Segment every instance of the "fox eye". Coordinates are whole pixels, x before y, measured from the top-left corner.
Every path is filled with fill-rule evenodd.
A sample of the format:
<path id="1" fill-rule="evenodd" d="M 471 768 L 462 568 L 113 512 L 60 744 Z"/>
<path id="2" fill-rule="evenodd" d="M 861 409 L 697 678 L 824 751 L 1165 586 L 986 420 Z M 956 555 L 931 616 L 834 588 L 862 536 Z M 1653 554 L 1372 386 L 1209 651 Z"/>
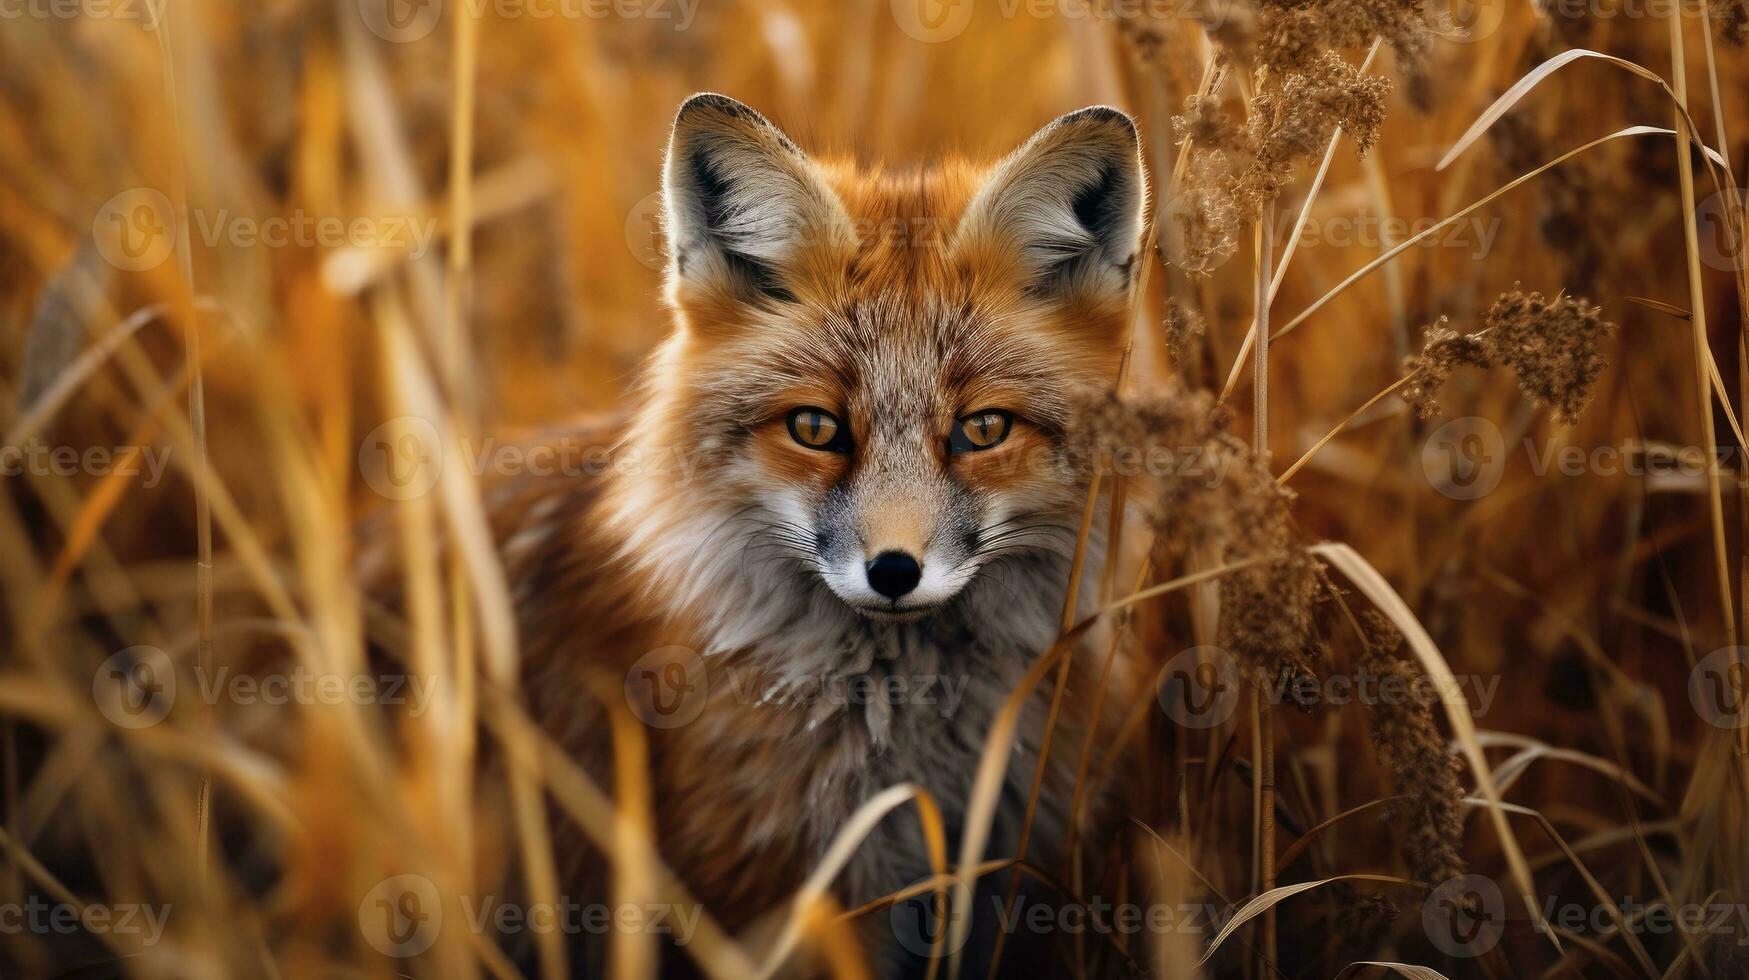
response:
<path id="1" fill-rule="evenodd" d="M 825 451 L 843 452 L 849 449 L 848 433 L 836 417 L 818 407 L 804 407 L 793 410 L 787 419 L 788 430 L 796 442 L 808 448 Z"/>
<path id="2" fill-rule="evenodd" d="M 950 450 L 957 453 L 990 449 L 1004 441 L 1011 429 L 1012 417 L 1008 412 L 998 410 L 984 410 L 957 419 L 949 438 Z"/>

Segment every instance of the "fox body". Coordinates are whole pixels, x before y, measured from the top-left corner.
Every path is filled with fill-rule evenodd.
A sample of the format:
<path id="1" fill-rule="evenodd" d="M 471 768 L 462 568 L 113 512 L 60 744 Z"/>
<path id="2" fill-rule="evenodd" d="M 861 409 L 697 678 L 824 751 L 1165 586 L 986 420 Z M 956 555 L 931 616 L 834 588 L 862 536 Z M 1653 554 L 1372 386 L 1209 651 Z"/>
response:
<path id="1" fill-rule="evenodd" d="M 611 478 L 507 487 L 492 507 L 524 636 L 528 702 L 544 726 L 603 779 L 612 773 L 609 730 L 590 673 L 621 679 L 648 728 L 661 857 L 723 924 L 744 931 L 783 906 L 857 807 L 888 786 L 913 783 L 935 798 L 956 848 L 974 775 L 991 726 L 1010 691 L 1058 635 L 1088 482 L 1069 462 L 1064 438 L 1077 388 L 1111 383 L 1121 356 L 1146 195 L 1134 124 L 1116 109 L 1090 108 L 1061 118 L 991 167 L 954 161 L 900 176 L 814 161 L 754 110 L 719 95 L 698 95 L 679 109 L 664 170 L 672 333 L 655 356 Z M 1078 656 L 1033 823 L 1028 856 L 1054 872 L 1059 866 L 1094 674 Z M 840 901 L 851 907 L 911 884 L 931 868 L 919 820 L 904 810 L 885 817 L 834 884 Z M 1015 853 L 1055 685 L 1047 681 L 1024 709 L 996 813 L 988 855 Z M 560 845 L 569 882 L 598 880 L 604 859 L 590 847 Z M 1103 549 L 1095 520 L 1083 582 L 1095 583 Z"/>

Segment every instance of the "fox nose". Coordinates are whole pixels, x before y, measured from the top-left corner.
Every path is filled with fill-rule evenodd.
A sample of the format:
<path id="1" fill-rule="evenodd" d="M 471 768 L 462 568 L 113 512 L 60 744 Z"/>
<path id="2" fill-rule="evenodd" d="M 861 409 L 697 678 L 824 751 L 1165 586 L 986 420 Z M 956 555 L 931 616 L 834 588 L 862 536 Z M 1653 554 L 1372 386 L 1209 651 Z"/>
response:
<path id="1" fill-rule="evenodd" d="M 874 590 L 890 599 L 896 600 L 912 591 L 921 579 L 921 569 L 916 560 L 905 552 L 891 550 L 880 553 L 867 566 L 867 576 L 869 584 Z"/>

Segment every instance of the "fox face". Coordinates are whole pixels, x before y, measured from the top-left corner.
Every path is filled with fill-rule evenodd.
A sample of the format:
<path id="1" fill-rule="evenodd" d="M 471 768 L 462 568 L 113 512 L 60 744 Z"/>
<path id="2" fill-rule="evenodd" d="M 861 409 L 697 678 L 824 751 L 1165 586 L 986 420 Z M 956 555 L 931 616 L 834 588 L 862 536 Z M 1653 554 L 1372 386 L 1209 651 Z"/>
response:
<path id="1" fill-rule="evenodd" d="M 1146 198 L 1135 126 L 1116 109 L 1092 108 L 1061 117 L 993 167 L 951 161 L 915 172 L 892 174 L 811 159 L 756 111 L 720 95 L 699 95 L 679 110 L 665 164 L 668 295 L 676 329 L 651 368 L 649 396 L 630 437 L 647 445 L 682 447 L 696 461 L 690 482 L 646 478 L 636 490 L 640 515 L 658 500 L 664 519 L 632 521 L 633 549 L 662 563 L 669 585 L 707 604 L 727 576 L 738 576 L 750 604 L 799 584 L 813 612 L 846 610 L 871 621 L 913 621 L 938 613 L 982 580 L 1003 581 L 1002 567 L 1072 552 L 1085 490 L 1063 447 L 1073 393 L 1081 386 L 1111 382 L 1121 356 Z"/>

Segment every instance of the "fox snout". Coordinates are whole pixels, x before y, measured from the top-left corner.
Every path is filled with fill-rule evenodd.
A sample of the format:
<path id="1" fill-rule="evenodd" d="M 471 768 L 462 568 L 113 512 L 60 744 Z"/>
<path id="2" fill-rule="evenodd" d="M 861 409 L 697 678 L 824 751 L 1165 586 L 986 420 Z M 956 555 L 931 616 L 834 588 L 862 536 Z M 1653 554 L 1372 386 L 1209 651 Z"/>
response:
<path id="1" fill-rule="evenodd" d="M 941 479 L 904 478 L 873 471 L 830 495 L 818 516 L 821 567 L 828 584 L 847 602 L 878 618 L 907 618 L 927 612 L 954 597 L 971 577 L 972 536 L 975 521 L 974 504 L 966 492 Z"/>

